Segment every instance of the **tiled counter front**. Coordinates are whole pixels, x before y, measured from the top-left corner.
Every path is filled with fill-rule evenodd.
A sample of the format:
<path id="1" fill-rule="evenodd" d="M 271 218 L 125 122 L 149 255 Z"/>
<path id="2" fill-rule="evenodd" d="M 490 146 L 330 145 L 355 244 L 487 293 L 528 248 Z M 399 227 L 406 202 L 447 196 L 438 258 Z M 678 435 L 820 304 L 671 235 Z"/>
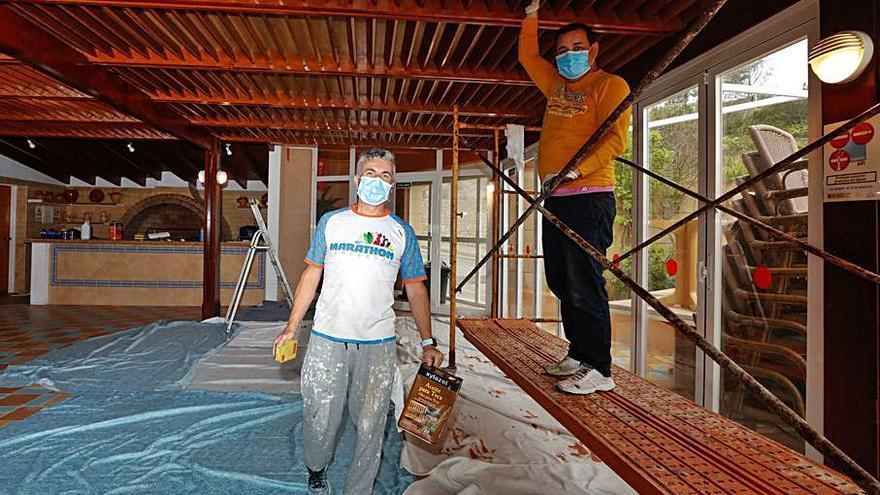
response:
<path id="1" fill-rule="evenodd" d="M 31 304 L 173 306 L 199 306 L 202 301 L 203 248 L 201 243 L 173 243 L 78 241 L 64 241 L 46 242 L 34 241 L 32 249 Z M 221 248 L 221 304 L 229 304 L 247 251 L 247 243 L 224 243 Z M 265 252 L 260 252 L 249 275 L 242 305 L 257 305 L 264 299 L 266 282 Z"/>

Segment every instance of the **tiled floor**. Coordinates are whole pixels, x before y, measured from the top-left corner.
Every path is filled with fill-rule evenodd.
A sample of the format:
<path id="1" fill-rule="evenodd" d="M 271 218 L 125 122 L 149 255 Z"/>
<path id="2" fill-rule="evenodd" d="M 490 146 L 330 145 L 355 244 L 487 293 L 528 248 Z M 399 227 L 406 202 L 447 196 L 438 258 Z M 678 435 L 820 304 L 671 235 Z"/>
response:
<path id="1" fill-rule="evenodd" d="M 13 421 L 21 421 L 42 409 L 50 406 L 66 398 L 69 394 L 62 392 L 51 391 L 37 387 L 29 387 L 25 388 L 0 388 L 0 428 Z"/>
<path id="2" fill-rule="evenodd" d="M 10 365 L 19 364 L 40 356 L 53 349 L 65 346 L 77 341 L 161 320 L 200 320 L 200 308 L 174 307 L 121 307 L 99 306 L 32 306 L 20 304 L 7 304 L 0 309 L 0 372 Z M 0 428 L 12 421 L 20 421 L 40 410 L 64 399 L 68 394 L 35 387 L 27 387 L 19 389 L 0 388 Z"/>

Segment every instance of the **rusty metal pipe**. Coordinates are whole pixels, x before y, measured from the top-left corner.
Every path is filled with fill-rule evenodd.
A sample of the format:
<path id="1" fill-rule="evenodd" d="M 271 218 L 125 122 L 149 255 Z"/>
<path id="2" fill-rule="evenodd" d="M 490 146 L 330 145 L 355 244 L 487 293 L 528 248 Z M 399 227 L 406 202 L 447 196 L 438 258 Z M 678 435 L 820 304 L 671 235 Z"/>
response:
<path id="1" fill-rule="evenodd" d="M 861 122 L 872 117 L 880 112 L 880 102 L 869 108 L 857 116 L 816 140 L 756 175 L 751 177 L 717 198 L 710 201 L 640 244 L 634 247 L 619 257 L 617 261 L 619 262 L 662 238 L 711 208 L 717 207 L 754 184 L 789 167 L 798 160 L 817 150 L 837 136 L 851 129 Z"/>
<path id="2" fill-rule="evenodd" d="M 843 259 L 759 220 L 722 205 L 716 205 L 717 209 L 738 219 L 765 230 L 775 237 L 797 244 L 801 249 L 821 258 L 830 263 L 861 278 L 880 285 L 880 275 L 852 262 Z M 648 169 L 634 162 L 624 158 L 619 157 L 615 160 L 629 166 L 655 179 L 664 184 L 707 204 L 712 202 L 710 199 Z M 619 263 L 621 257 L 614 261 Z"/>

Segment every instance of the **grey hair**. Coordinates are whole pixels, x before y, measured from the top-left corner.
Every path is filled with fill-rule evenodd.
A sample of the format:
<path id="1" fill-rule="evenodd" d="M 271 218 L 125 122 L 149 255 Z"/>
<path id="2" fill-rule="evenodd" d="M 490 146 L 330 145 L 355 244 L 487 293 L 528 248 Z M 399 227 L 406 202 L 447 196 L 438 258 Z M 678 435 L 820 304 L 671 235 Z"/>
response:
<path id="1" fill-rule="evenodd" d="M 365 163 L 370 160 L 379 159 L 387 161 L 392 164 L 392 173 L 396 173 L 396 159 L 394 153 L 388 150 L 379 148 L 371 148 L 361 152 L 356 163 L 356 175 L 360 177 L 363 173 Z"/>

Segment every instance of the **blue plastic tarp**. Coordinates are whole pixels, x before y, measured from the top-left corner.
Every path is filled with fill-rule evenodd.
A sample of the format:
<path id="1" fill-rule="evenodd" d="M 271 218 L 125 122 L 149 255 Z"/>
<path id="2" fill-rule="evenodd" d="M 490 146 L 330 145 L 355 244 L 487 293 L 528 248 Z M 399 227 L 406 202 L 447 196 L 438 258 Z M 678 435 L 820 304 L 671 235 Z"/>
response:
<path id="1" fill-rule="evenodd" d="M 24 420 L 0 428 L 0 494 L 186 493 L 239 494 L 305 493 L 306 472 L 301 460 L 300 442 L 301 402 L 299 395 L 279 396 L 261 393 L 196 391 L 183 389 L 196 361 L 226 342 L 222 326 L 193 323 L 175 323 L 149 326 L 94 339 L 58 350 L 25 365 L 11 367 L 0 378 L 0 387 L 40 382 L 72 393 L 68 398 Z M 412 477 L 398 466 L 402 441 L 389 417 L 381 468 L 373 493 L 399 495 L 412 481 Z M 336 456 L 327 473 L 332 485 L 341 492 L 355 439 L 353 427 L 346 418 L 346 429 L 340 438 Z"/>

